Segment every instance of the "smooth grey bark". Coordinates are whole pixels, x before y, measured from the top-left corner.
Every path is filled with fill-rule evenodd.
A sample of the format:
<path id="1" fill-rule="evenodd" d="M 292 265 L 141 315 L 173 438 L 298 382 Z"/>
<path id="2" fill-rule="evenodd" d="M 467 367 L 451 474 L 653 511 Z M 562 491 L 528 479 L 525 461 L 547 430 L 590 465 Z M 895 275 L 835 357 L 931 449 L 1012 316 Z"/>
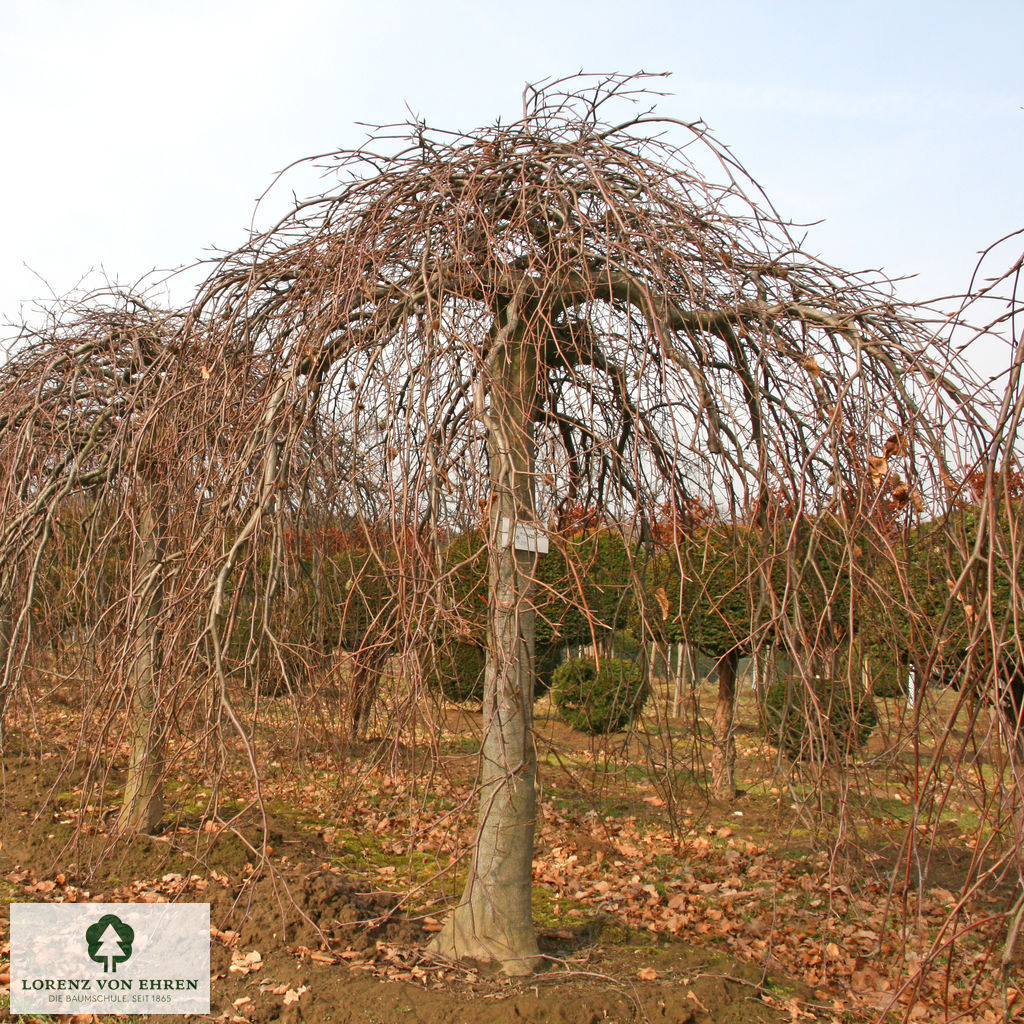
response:
<path id="1" fill-rule="evenodd" d="M 165 726 L 159 702 L 158 674 L 160 654 L 160 633 L 158 617 L 163 601 L 164 582 L 161 567 L 164 543 L 162 519 L 154 505 L 154 494 L 146 487 L 139 522 L 140 559 L 137 566 L 139 593 L 128 678 L 131 700 L 128 723 L 130 752 L 124 795 L 116 823 L 117 830 L 149 833 L 158 827 L 163 817 L 164 735 Z"/>
<path id="2" fill-rule="evenodd" d="M 718 694 L 713 724 L 714 744 L 712 763 L 712 782 L 714 795 L 721 799 L 733 799 L 736 795 L 735 775 L 736 753 L 734 732 L 735 720 L 735 703 L 738 656 L 736 652 L 731 652 L 718 659 Z"/>
<path id="3" fill-rule="evenodd" d="M 491 357 L 491 402 L 485 421 L 491 483 L 488 635 L 481 754 L 478 829 L 468 877 L 460 902 L 429 947 L 444 956 L 497 960 L 508 975 L 529 975 L 540 961 L 531 908 L 537 765 L 532 733 L 535 642 L 535 614 L 533 604 L 535 554 L 514 547 L 515 524 L 535 523 L 533 410 L 537 399 L 537 352 L 521 340 L 521 329 L 513 310 L 496 329 L 497 339 Z"/>

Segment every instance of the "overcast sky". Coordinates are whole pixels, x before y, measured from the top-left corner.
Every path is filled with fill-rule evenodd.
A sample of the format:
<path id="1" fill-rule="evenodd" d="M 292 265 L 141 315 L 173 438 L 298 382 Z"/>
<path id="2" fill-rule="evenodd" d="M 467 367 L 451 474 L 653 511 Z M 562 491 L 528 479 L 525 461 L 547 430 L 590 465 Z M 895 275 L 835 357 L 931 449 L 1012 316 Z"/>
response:
<path id="1" fill-rule="evenodd" d="M 784 217 L 824 223 L 810 229 L 806 248 L 847 269 L 883 268 L 893 276 L 919 275 L 902 290 L 913 299 L 964 290 L 979 249 L 1023 224 L 1024 94 L 1019 49 L 1024 33 L 1024 5 L 1017 1 L 958 3 L 935 0 L 817 2 L 534 0 L 505 4 L 456 0 L 378 0 L 374 5 L 337 0 L 177 0 L 172 5 L 130 0 L 0 2 L 0 83 L 2 242 L 0 246 L 0 320 L 18 319 L 23 305 L 108 277 L 127 285 L 151 269 L 175 267 L 244 241 L 257 198 L 278 170 L 300 157 L 358 145 L 366 133 L 356 122 L 392 122 L 412 111 L 436 126 L 464 129 L 516 116 L 524 83 L 576 71 L 669 71 L 661 113 L 686 120 L 703 119 L 757 178 Z"/>

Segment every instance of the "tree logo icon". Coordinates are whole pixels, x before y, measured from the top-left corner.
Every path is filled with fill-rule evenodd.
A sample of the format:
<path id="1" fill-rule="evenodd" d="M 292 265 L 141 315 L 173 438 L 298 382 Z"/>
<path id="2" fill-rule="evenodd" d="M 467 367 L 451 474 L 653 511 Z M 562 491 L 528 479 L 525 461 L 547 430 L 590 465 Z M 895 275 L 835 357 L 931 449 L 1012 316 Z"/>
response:
<path id="1" fill-rule="evenodd" d="M 105 972 L 116 973 L 117 964 L 127 961 L 132 956 L 132 945 L 134 938 L 134 930 L 115 915 L 107 913 L 85 931 L 89 957 L 94 961 L 103 964 Z"/>

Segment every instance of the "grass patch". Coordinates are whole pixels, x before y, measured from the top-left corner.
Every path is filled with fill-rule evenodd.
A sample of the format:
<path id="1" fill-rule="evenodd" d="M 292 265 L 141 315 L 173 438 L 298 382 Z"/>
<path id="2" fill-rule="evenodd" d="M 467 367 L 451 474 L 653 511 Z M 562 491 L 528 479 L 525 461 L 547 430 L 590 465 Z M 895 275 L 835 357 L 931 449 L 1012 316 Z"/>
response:
<path id="1" fill-rule="evenodd" d="M 417 884 L 429 881 L 441 869 L 436 856 L 422 851 L 403 849 L 395 851 L 396 841 L 394 837 L 351 830 L 338 830 L 334 841 L 341 844 L 343 849 L 331 858 L 337 866 L 351 869 L 364 868 L 394 868 L 397 874 L 400 870 L 403 877 Z"/>
<path id="2" fill-rule="evenodd" d="M 573 919 L 583 920 L 589 908 L 582 902 L 558 895 L 542 885 L 534 885 L 532 897 L 532 912 L 535 925 L 539 930 L 560 928 L 565 926 L 567 916 L 574 910 Z"/>

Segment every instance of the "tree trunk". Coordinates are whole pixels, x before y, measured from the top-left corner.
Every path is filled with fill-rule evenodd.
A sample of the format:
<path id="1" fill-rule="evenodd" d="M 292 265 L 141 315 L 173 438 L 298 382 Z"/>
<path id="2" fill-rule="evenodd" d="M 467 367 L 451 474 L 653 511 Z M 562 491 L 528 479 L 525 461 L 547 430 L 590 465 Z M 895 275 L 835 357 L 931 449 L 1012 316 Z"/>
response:
<path id="1" fill-rule="evenodd" d="M 677 644 L 677 668 L 681 689 L 681 694 L 685 694 L 685 713 L 691 723 L 698 723 L 700 717 L 699 700 L 698 655 L 693 647 L 687 643 Z"/>
<path id="2" fill-rule="evenodd" d="M 8 660 L 10 656 L 10 647 L 12 634 L 11 607 L 9 599 L 5 596 L 0 596 L 0 689 L 4 689 L 3 684 L 7 677 L 8 667 Z M 11 673 L 13 676 L 13 666 L 11 666 Z M 13 688 L 13 679 L 10 686 Z"/>
<path id="3" fill-rule="evenodd" d="M 163 765 L 164 725 L 157 679 L 160 650 L 160 633 L 157 619 L 162 605 L 164 588 L 161 564 L 164 544 L 162 519 L 154 505 L 154 495 L 150 489 L 144 488 L 139 524 L 140 559 L 137 566 L 138 594 L 128 682 L 130 690 L 129 729 L 130 755 L 123 800 L 115 829 L 136 832 L 152 832 L 159 826 L 163 816 Z"/>
<path id="4" fill-rule="evenodd" d="M 535 520 L 533 414 L 536 397 L 536 351 L 521 342 L 518 323 L 513 314 L 496 332 L 498 337 L 491 359 L 491 394 L 489 415 L 485 418 L 491 483 L 488 634 L 480 771 L 478 827 L 469 873 L 461 901 L 429 947 L 444 956 L 499 961 L 506 974 L 521 975 L 532 972 L 540 960 L 531 908 L 536 769 L 532 730 L 535 613 L 532 605 L 535 553 L 516 549 L 516 523 L 531 527 Z"/>
<path id="5" fill-rule="evenodd" d="M 732 799 L 736 796 L 735 775 L 736 753 L 734 735 L 736 680 L 738 656 L 734 651 L 718 659 L 718 696 L 714 718 L 714 750 L 712 762 L 712 778 L 714 795 L 721 799 Z"/>
<path id="6" fill-rule="evenodd" d="M 666 677 L 671 683 L 671 717 L 679 718 L 682 713 L 684 693 L 681 663 L 673 666 L 673 649 L 676 645 L 666 642 L 663 649 Z"/>
<path id="7" fill-rule="evenodd" d="M 12 624 L 11 619 L 11 602 L 7 596 L 0 592 L 0 754 L 4 750 L 6 715 L 15 685 L 13 664 L 8 664 L 11 657 Z"/>
<path id="8" fill-rule="evenodd" d="M 368 645 L 362 646 L 352 655 L 351 664 L 347 712 L 351 728 L 351 738 L 358 740 L 369 721 L 371 712 L 379 691 L 380 681 L 385 665 L 393 652 L 387 645 L 375 640 Z"/>
<path id="9" fill-rule="evenodd" d="M 759 694 L 771 684 L 768 679 L 767 658 L 765 651 L 761 648 L 756 648 L 751 656 L 751 678 L 752 688 Z"/>

